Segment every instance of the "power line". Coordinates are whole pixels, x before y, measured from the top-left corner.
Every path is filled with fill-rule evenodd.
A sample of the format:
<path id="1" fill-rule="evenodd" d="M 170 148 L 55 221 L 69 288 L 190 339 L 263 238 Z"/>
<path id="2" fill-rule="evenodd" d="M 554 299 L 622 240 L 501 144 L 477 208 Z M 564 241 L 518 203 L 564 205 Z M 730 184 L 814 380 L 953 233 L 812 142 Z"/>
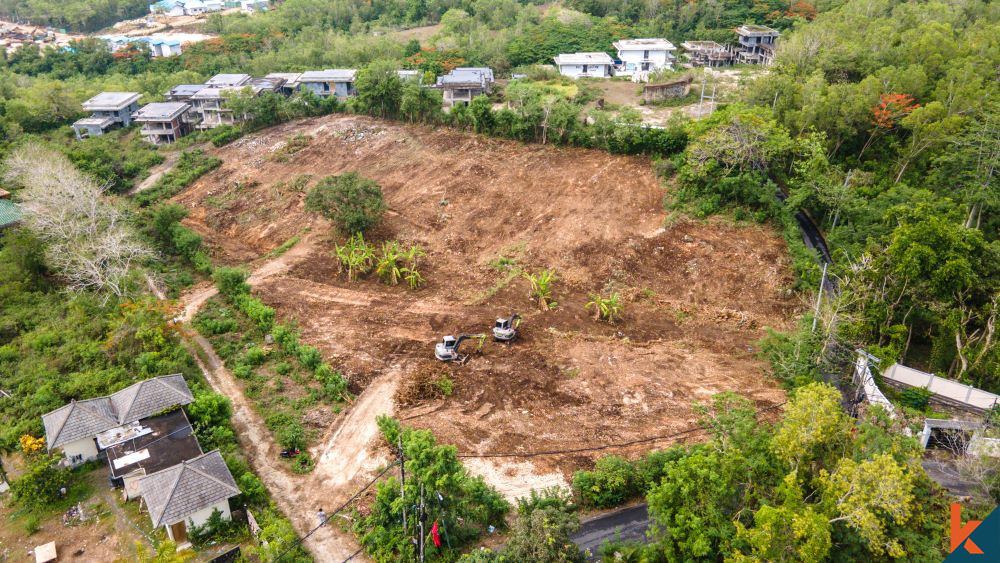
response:
<path id="1" fill-rule="evenodd" d="M 395 461 L 384 469 L 355 494 L 327 516 L 323 523 L 320 524 L 311 530 L 305 535 L 294 542 L 272 561 L 278 561 L 320 528 L 323 527 L 330 518 L 341 512 L 358 498 L 363 493 L 373 485 L 391 469 L 401 462 Z M 355 557 L 356 553 L 350 557 Z"/>
<path id="2" fill-rule="evenodd" d="M 456 454 L 460 458 L 486 458 L 509 457 L 535 457 L 539 456 L 569 454 L 592 451 L 598 451 L 621 447 L 625 447 L 638 444 L 670 439 L 707 430 L 700 426 L 696 426 L 673 433 L 628 441 L 597 446 L 566 449 L 529 452 L 511 452 L 480 454 Z M 787 401 L 783 402 L 758 410 L 757 413 L 773 410 L 785 405 Z"/>

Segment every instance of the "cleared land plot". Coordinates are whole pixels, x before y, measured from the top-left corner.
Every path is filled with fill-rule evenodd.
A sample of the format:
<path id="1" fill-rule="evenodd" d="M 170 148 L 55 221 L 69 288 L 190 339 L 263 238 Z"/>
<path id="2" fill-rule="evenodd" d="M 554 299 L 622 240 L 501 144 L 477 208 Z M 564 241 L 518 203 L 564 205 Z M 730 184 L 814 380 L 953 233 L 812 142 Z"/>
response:
<path id="1" fill-rule="evenodd" d="M 329 224 L 304 212 L 303 174 L 315 178 L 355 170 L 381 183 L 391 210 L 372 240 L 396 239 L 426 249 L 422 272 L 429 283 L 418 291 L 386 286 L 373 279 L 348 283 L 323 241 L 290 270 L 255 284 L 255 293 L 277 309 L 279 318 L 297 320 L 304 342 L 320 347 L 326 359 L 345 373 L 357 394 L 377 378 L 392 378 L 402 395 L 412 380 L 431 371 L 455 382 L 450 397 L 404 396 L 395 413 L 410 424 L 433 429 L 442 441 L 456 443 L 461 452 L 523 452 L 580 447 L 662 434 L 689 426 L 697 418 L 690 403 L 733 389 L 764 407 L 783 401 L 783 393 L 767 376 L 752 347 L 766 326 L 784 327 L 800 305 L 786 290 L 791 280 L 784 244 L 776 234 L 762 227 L 683 221 L 664 228 L 663 189 L 644 158 L 612 156 L 602 152 L 513 143 L 439 128 L 401 125 L 352 116 L 329 116 L 276 127 L 217 151 L 225 163 L 175 199 L 194 209 L 187 223 L 202 234 L 224 262 L 245 263 L 259 259 L 309 226 L 315 235 L 330 232 Z M 517 311 L 524 317 L 520 339 L 509 347 L 490 342 L 464 366 L 440 365 L 433 360 L 433 344 L 445 334 L 488 332 L 495 317 Z M 584 309 L 588 293 L 620 291 L 626 302 L 626 319 L 615 325 L 594 321 Z M 527 284 L 516 272 L 556 269 L 555 310 L 542 312 L 529 300 Z M 537 472 L 567 473 L 590 463 L 597 454 L 531 458 Z M 477 468 L 510 493 L 524 486 L 525 467 L 493 471 L 478 462 Z M 290 155 L 282 147 L 296 135 L 309 136 L 309 143 Z M 647 443 L 634 451 L 665 445 Z"/>

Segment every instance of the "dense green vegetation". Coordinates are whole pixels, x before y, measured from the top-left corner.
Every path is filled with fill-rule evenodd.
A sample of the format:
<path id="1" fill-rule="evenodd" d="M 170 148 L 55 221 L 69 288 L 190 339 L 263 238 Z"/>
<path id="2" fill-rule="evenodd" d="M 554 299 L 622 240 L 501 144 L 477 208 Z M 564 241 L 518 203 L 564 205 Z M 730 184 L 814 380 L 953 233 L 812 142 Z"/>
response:
<path id="1" fill-rule="evenodd" d="M 57 2 L 42 0 L 0 0 L 0 18 L 12 19 L 19 18 L 35 25 L 41 25 L 59 28 L 68 28 L 75 31 L 94 31 L 113 24 L 124 19 L 132 19 L 148 14 L 150 1 L 146 0 L 73 0 L 66 2 Z"/>
<path id="2" fill-rule="evenodd" d="M 428 536 L 424 552 L 430 560 L 455 560 L 464 546 L 476 540 L 489 526 L 500 527 L 504 525 L 504 516 L 511 508 L 500 494 L 478 477 L 471 476 L 458 460 L 455 446 L 437 444 L 430 431 L 405 428 L 395 419 L 380 417 L 378 423 L 386 444 L 394 450 L 401 441 L 405 462 L 406 481 L 401 494 L 400 481 L 393 475 L 378 484 L 374 502 L 369 513 L 356 519 L 354 528 L 368 554 L 376 561 L 409 560 L 416 556 L 416 547 L 411 540 L 419 535 L 413 507 L 418 505 L 423 492 L 426 508 L 425 532 Z M 436 548 L 429 538 L 432 523 L 438 523 L 442 545 Z M 402 527 L 402 510 L 408 511 L 407 530 Z"/>
<path id="3" fill-rule="evenodd" d="M 107 395 L 140 380 L 171 373 L 183 373 L 196 398 L 186 409 L 204 451 L 220 448 L 243 494 L 238 503 L 250 505 L 273 544 L 268 549 L 289 545 L 297 538 L 290 524 L 271 503 L 266 488 L 250 470 L 237 445 L 230 418 L 232 409 L 227 398 L 211 391 L 184 346 L 176 326 L 169 322 L 165 305 L 138 294 L 119 300 L 104 300 L 88 291 L 69 295 L 61 289 L 58 277 L 45 265 L 43 244 L 26 229 L 7 231 L 0 239 L 0 344 L 0 367 L 3 371 L 2 389 L 10 395 L 0 398 L 0 450 L 7 452 L 26 448 L 22 435 L 44 436 L 40 416 L 75 399 Z M 47 511 L 64 509 L 89 493 L 80 481 L 91 465 L 69 472 L 53 466 L 55 458 L 31 448 L 26 454 L 28 472 L 12 482 L 12 490 L 26 526 Z M 70 493 L 63 499 L 57 493 L 60 486 L 66 486 Z M 304 555 L 300 548 L 293 552 L 297 558 Z"/>
<path id="4" fill-rule="evenodd" d="M 947 497 L 928 480 L 920 466 L 921 450 L 915 439 L 903 436 L 888 417 L 876 408 L 854 421 L 840 408 L 840 393 L 828 385 L 813 383 L 797 389 L 777 424 L 761 422 L 749 402 L 729 392 L 715 396 L 710 405 L 700 407 L 701 424 L 712 437 L 705 443 L 654 452 L 634 463 L 615 457 L 602 458 L 594 470 L 576 473 L 573 488 L 587 504 L 610 507 L 637 496 L 646 496 L 654 525 L 649 546 L 611 544 L 603 549 L 608 556 L 616 552 L 630 560 L 695 560 L 722 554 L 737 561 L 818 560 L 849 561 L 899 559 L 936 562 L 946 555 Z M 969 509 L 989 511 L 988 505 Z"/>
<path id="5" fill-rule="evenodd" d="M 1000 245 L 996 212 L 1000 199 L 997 165 L 1000 161 L 1000 85 L 987 77 L 1000 61 L 1000 9 L 989 3 L 879 3 L 875 5 L 849 2 L 785 37 L 773 72 L 743 89 L 747 105 L 734 105 L 689 126 L 690 144 L 683 157 L 674 160 L 682 188 L 675 199 L 679 205 L 707 215 L 725 209 L 760 220 L 773 218 L 790 227 L 793 210 L 804 208 L 826 232 L 835 263 L 831 271 L 839 281 L 839 296 L 821 311 L 823 331 L 814 351 L 833 341 L 865 348 L 889 362 L 900 361 L 994 390 L 1000 389 L 1000 352 L 994 332 L 999 302 L 995 287 L 1000 287 Z M 819 273 L 799 247 L 794 229 L 785 228 L 804 284 L 817 288 Z M 793 377 L 815 370 L 819 354 L 802 360 Z M 789 197 L 783 205 L 774 197 L 780 190 Z"/>
<path id="6" fill-rule="evenodd" d="M 310 412 L 323 404 L 331 406 L 336 414 L 347 395 L 347 381 L 324 361 L 318 349 L 299 342 L 297 331 L 293 327 L 275 323 L 274 310 L 249 293 L 249 287 L 245 282 L 247 272 L 232 268 L 217 268 L 213 275 L 221 296 L 207 302 L 195 317 L 194 327 L 210 341 L 214 349 L 237 378 L 243 381 L 244 394 L 259 412 L 278 443 L 285 449 L 303 449 L 316 437 L 316 427 L 307 428 Z M 293 460 L 293 470 L 307 473 L 313 466 L 308 454 L 304 452 Z"/>

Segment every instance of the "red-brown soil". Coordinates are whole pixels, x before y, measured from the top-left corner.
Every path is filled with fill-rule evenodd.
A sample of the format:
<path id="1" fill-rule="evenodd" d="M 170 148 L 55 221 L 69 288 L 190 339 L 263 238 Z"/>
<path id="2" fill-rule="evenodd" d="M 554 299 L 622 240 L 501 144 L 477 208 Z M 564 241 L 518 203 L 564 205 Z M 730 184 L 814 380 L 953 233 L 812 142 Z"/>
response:
<path id="1" fill-rule="evenodd" d="M 437 128 L 405 125 L 352 116 L 328 116 L 280 126 L 244 138 L 216 152 L 225 163 L 175 199 L 193 209 L 187 223 L 204 236 L 221 263 L 257 262 L 287 240 L 308 229 L 316 240 L 290 270 L 260 280 L 254 291 L 285 320 L 295 320 L 304 338 L 347 375 L 356 394 L 385 373 L 399 374 L 404 383 L 433 357 L 433 344 L 445 334 L 489 332 L 495 317 L 517 311 L 524 317 L 520 339 L 509 346 L 490 342 L 464 365 L 440 365 L 454 382 L 454 394 L 396 408 L 396 415 L 467 452 L 520 452 L 589 446 L 662 434 L 691 425 L 696 417 L 691 404 L 724 390 L 736 391 L 765 407 L 782 401 L 784 396 L 752 349 L 766 326 L 785 328 L 801 304 L 788 292 L 791 278 L 785 245 L 777 234 L 764 227 L 680 220 L 664 226 L 663 189 L 646 159 L 586 150 L 522 144 Z M 371 240 L 395 239 L 425 248 L 421 270 L 428 283 L 418 290 L 385 286 L 374 279 L 348 282 L 331 255 L 332 241 L 339 240 L 327 222 L 304 211 L 301 174 L 319 177 L 355 170 L 381 184 L 390 210 Z M 494 264 L 500 255 L 529 272 L 554 267 L 559 277 L 554 290 L 557 309 L 543 312 L 529 299 L 527 281 Z M 594 321 L 584 308 L 589 293 L 620 291 L 626 302 L 625 318 L 615 325 Z M 539 469 L 570 472 L 604 453 L 531 459 Z M 297 134 L 311 137 L 307 146 L 291 155 L 281 149 Z M 635 451 L 666 445 L 646 444 Z"/>

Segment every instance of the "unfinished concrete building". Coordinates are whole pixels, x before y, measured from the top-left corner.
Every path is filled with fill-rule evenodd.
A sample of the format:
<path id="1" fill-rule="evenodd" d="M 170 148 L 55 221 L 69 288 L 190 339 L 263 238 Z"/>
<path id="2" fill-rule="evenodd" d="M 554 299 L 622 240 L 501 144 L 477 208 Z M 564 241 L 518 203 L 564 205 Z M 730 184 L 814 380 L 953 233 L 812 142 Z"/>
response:
<path id="1" fill-rule="evenodd" d="M 703 66 L 714 67 L 732 64 L 735 56 L 734 49 L 730 46 L 725 46 L 713 41 L 686 41 L 681 44 L 688 56 L 690 64 L 694 66 Z"/>
<path id="2" fill-rule="evenodd" d="M 91 116 L 74 122 L 72 127 L 78 140 L 94 136 L 99 136 L 116 127 L 128 127 L 132 121 L 131 114 L 138 109 L 138 101 L 142 94 L 134 92 L 103 92 L 82 103 L 83 109 L 92 112 Z"/>
<path id="3" fill-rule="evenodd" d="M 163 102 L 148 104 L 133 114 L 134 121 L 141 124 L 140 134 L 144 136 L 148 142 L 155 145 L 170 144 L 191 131 L 193 125 L 189 118 L 191 105 L 184 102 Z"/>
<path id="4" fill-rule="evenodd" d="M 775 49 L 780 32 L 767 26 L 747 24 L 739 27 L 736 31 L 739 37 L 739 47 L 736 62 L 743 64 L 753 64 L 768 65 L 773 61 Z"/>

